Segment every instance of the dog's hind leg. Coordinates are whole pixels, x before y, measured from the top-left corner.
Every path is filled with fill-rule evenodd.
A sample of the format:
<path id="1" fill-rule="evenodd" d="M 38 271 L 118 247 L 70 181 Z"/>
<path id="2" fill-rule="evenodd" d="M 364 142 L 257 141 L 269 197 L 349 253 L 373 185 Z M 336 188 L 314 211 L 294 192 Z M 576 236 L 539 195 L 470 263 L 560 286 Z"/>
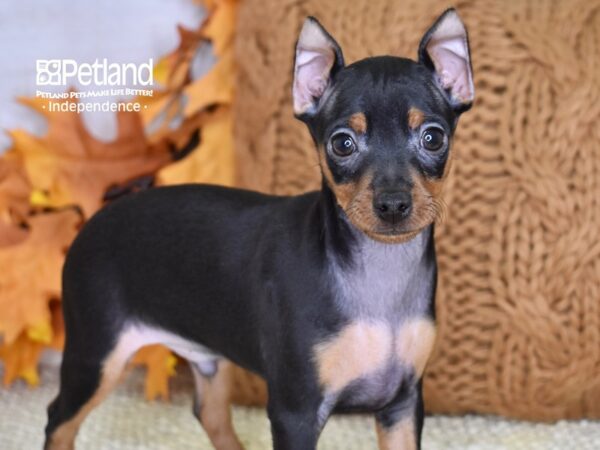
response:
<path id="1" fill-rule="evenodd" d="M 230 405 L 230 385 L 231 363 L 223 359 L 219 359 L 201 363 L 189 361 L 195 383 L 196 391 L 193 410 L 195 416 L 197 417 L 216 450 L 243 450 L 243 446 L 238 439 L 232 424 Z"/>
<path id="2" fill-rule="evenodd" d="M 61 369 L 59 394 L 48 408 L 48 422 L 46 428 L 46 438 L 44 450 L 70 450 L 74 449 L 75 438 L 81 424 L 90 411 L 104 399 L 117 384 L 129 358 L 141 347 L 140 342 L 128 338 L 127 333 L 122 333 L 113 345 L 104 345 L 102 350 L 93 348 L 93 344 L 88 341 L 67 336 Z"/>

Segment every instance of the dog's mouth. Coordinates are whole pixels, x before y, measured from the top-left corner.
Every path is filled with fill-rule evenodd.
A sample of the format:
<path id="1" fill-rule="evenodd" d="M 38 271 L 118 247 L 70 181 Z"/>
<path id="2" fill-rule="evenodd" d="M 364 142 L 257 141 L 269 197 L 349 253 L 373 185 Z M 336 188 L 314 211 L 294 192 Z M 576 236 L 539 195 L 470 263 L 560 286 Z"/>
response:
<path id="1" fill-rule="evenodd" d="M 374 227 L 363 231 L 372 238 L 379 241 L 395 243 L 398 242 L 403 242 L 411 239 L 423 230 L 424 226 L 419 227 L 411 226 L 410 218 L 408 218 L 396 224 L 381 223 L 381 221 Z"/>
<path id="2" fill-rule="evenodd" d="M 371 230 L 372 233 L 379 234 L 387 236 L 395 236 L 415 231 L 410 225 L 410 217 L 408 217 L 392 224 L 392 223 L 385 222 L 380 220 L 376 220 L 375 226 Z"/>
<path id="3" fill-rule="evenodd" d="M 405 242 L 411 239 L 421 232 L 424 228 L 432 222 L 422 223 L 418 223 L 411 215 L 394 223 L 387 222 L 382 220 L 374 214 L 370 213 L 362 214 L 353 214 L 351 210 L 347 217 L 352 225 L 372 239 L 380 242 L 389 243 L 400 243 Z"/>
<path id="4" fill-rule="evenodd" d="M 438 214 L 437 209 L 427 208 L 423 211 L 416 209 L 408 216 L 395 222 L 390 222 L 380 219 L 377 215 L 370 211 L 363 214 L 356 214 L 356 211 L 349 211 L 348 217 L 351 223 L 361 231 L 374 240 L 386 243 L 401 243 L 410 240 L 436 221 Z"/>
<path id="5" fill-rule="evenodd" d="M 405 234 L 409 234 L 418 230 L 403 229 L 403 227 L 389 227 L 389 229 L 381 228 L 377 228 L 371 231 L 374 234 L 376 234 L 384 236 L 399 236 Z"/>

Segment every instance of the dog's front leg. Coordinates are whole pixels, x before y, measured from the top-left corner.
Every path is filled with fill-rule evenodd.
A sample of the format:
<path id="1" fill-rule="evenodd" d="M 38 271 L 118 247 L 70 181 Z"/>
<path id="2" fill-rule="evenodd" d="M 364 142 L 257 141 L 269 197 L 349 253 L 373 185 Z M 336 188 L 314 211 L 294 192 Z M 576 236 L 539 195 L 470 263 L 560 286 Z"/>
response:
<path id="1" fill-rule="evenodd" d="M 422 431 L 424 414 L 421 381 L 417 383 L 411 383 L 403 387 L 398 393 L 395 399 L 383 409 L 375 414 L 379 450 L 419 450 L 421 447 L 421 435 Z"/>
<path id="2" fill-rule="evenodd" d="M 317 443 L 319 433 L 323 425 L 319 418 L 319 405 L 318 401 L 309 401 L 305 398 L 295 398 L 288 396 L 284 398 L 273 397 L 271 391 L 269 394 L 268 415 L 270 419 L 274 450 L 315 450 Z"/>

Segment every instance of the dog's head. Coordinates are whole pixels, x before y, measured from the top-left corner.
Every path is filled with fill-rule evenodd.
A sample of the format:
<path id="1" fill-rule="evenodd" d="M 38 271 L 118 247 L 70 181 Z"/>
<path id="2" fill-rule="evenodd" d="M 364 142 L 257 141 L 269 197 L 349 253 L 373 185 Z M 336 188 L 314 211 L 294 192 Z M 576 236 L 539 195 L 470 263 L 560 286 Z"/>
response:
<path id="1" fill-rule="evenodd" d="M 293 88 L 294 111 L 297 117 L 306 123 L 317 145 L 321 167 L 326 182 L 352 224 L 374 239 L 385 242 L 401 242 L 412 237 L 436 219 L 441 211 L 440 192 L 449 168 L 450 146 L 459 115 L 471 107 L 474 93 L 467 32 L 455 10 L 449 9 L 438 19 L 423 37 L 418 50 L 418 62 L 403 58 L 388 56 L 366 58 L 345 67 L 341 48 L 315 18 L 307 18 L 303 26 L 296 47 Z"/>

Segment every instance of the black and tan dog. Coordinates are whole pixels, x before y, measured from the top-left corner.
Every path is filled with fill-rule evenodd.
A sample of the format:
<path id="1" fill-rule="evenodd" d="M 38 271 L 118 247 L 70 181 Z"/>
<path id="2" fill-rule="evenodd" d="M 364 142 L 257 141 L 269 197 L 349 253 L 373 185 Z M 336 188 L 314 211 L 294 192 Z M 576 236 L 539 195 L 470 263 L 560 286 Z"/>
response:
<path id="1" fill-rule="evenodd" d="M 232 429 L 225 390 L 216 375 L 225 358 L 265 377 L 268 387 L 268 411 L 275 450 L 315 450 L 320 432 L 332 412 L 347 410 L 371 411 L 375 414 L 380 449 L 419 449 L 423 418 L 421 379 L 435 339 L 434 308 L 437 273 L 432 226 L 441 209 L 440 192 L 449 167 L 450 146 L 459 115 L 470 107 L 474 94 L 466 29 L 454 10 L 447 10 L 422 38 L 418 62 L 391 56 L 368 58 L 345 67 L 340 47 L 315 19 L 306 19 L 297 43 L 293 88 L 294 107 L 297 117 L 306 123 L 316 143 L 323 176 L 322 190 L 293 197 L 277 197 L 236 189 L 197 185 L 160 188 L 132 194 L 107 206 L 86 225 L 70 249 L 63 273 L 64 314 L 67 331 L 59 394 L 48 409 L 46 450 L 72 449 L 77 430 L 86 415 L 113 388 L 129 358 L 143 345 L 163 343 L 190 362 L 198 388 L 195 411 L 217 449 L 238 450 L 242 448 Z"/>

